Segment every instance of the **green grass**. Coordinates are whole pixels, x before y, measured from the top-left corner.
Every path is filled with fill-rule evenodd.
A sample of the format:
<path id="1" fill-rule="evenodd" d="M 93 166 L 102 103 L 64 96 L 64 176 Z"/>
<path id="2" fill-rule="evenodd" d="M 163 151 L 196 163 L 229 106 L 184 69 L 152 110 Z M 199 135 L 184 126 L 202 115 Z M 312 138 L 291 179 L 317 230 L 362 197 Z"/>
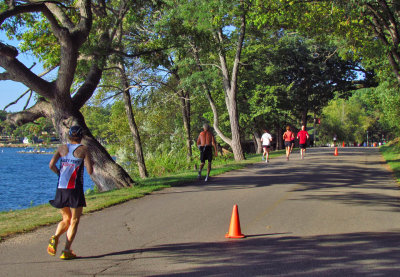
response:
<path id="1" fill-rule="evenodd" d="M 400 183 L 400 146 L 398 143 L 394 142 L 395 143 L 386 144 L 380 147 L 380 150 L 384 158 L 391 169 L 394 173 L 398 183 Z"/>
<path id="2" fill-rule="evenodd" d="M 164 188 L 186 184 L 197 180 L 197 172 L 193 170 L 182 172 L 182 173 L 159 177 L 136 180 L 139 184 L 133 187 L 98 193 L 92 192 L 86 195 L 87 206 L 84 210 L 84 213 L 90 213 L 96 211 L 134 199 L 142 197 L 147 194 Z M 0 241 L 10 236 L 17 234 L 34 230 L 41 226 L 57 223 L 61 218 L 58 210 L 46 204 L 22 210 L 17 210 L 6 212 L 0 212 Z M 226 164 L 217 165 L 212 169 L 211 176 L 215 176 L 229 171 L 236 170 L 260 161 L 261 155 L 246 155 L 246 160 L 237 162 L 228 160 Z M 284 154 L 284 150 L 271 152 L 271 158 Z"/>

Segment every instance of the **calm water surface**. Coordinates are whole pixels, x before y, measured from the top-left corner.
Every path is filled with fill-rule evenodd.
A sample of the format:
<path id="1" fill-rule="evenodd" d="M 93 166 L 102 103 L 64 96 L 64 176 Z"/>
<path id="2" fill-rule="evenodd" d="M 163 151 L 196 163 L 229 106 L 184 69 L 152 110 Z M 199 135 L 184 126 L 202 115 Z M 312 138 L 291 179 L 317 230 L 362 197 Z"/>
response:
<path id="1" fill-rule="evenodd" d="M 57 175 L 49 169 L 48 165 L 52 157 L 52 154 L 23 154 L 17 152 L 32 149 L 16 148 L 0 148 L 0 211 L 6 211 L 18 209 L 23 209 L 42 204 L 48 203 L 48 201 L 54 198 L 58 179 Z M 84 179 L 84 190 L 93 188 L 94 184 L 85 170 Z M 51 153 L 54 149 L 41 149 Z"/>

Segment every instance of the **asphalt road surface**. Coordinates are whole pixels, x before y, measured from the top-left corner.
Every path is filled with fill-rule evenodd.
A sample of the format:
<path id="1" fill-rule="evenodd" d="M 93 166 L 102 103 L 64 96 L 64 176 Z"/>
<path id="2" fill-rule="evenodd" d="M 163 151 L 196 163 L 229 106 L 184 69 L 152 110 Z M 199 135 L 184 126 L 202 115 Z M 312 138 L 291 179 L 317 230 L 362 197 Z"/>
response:
<path id="1" fill-rule="evenodd" d="M 283 157 L 272 159 L 269 164 L 261 162 L 244 169 L 227 173 L 213 178 L 207 183 L 202 181 L 168 189 L 94 213 L 82 217 L 77 236 L 72 247 L 81 258 L 64 262 L 59 257 L 65 238 L 60 241 L 59 250 L 56 257 L 49 256 L 46 251 L 48 239 L 55 231 L 55 225 L 9 239 L 0 244 L 0 276 L 375 276 L 400 276 L 400 206 L 398 185 L 376 148 L 339 148 L 339 156 L 334 156 L 332 148 L 309 149 L 304 160 L 300 160 L 298 151 L 293 153 L 289 162 Z M 241 230 L 246 239 L 226 239 L 234 203 L 238 205 Z"/>

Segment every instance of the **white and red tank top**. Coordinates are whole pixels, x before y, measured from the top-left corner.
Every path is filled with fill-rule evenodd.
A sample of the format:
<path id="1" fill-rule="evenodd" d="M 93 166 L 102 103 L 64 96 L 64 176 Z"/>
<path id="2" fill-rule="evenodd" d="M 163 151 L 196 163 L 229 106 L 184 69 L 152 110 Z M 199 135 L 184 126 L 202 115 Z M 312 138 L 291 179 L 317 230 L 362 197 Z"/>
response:
<path id="1" fill-rule="evenodd" d="M 75 189 L 79 185 L 83 185 L 83 159 L 79 158 L 76 158 L 73 154 L 76 149 L 82 145 L 80 144 L 67 144 L 68 150 L 68 154 L 60 159 L 61 164 L 60 169 L 60 173 L 58 185 L 58 189 Z"/>

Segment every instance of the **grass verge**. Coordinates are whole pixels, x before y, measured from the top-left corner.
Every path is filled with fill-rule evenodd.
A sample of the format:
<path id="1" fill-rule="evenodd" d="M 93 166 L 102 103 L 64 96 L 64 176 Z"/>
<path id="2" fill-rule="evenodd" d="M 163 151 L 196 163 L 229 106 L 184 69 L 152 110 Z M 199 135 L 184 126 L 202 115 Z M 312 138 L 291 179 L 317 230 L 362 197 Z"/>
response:
<path id="1" fill-rule="evenodd" d="M 397 143 L 390 143 L 384 145 L 380 147 L 380 151 L 382 154 L 387 163 L 390 167 L 392 171 L 393 171 L 398 183 L 400 183 L 400 145 Z"/>
<path id="2" fill-rule="evenodd" d="M 99 193 L 90 193 L 86 195 L 87 207 L 83 210 L 86 214 L 134 199 L 142 197 L 147 194 L 164 188 L 186 184 L 197 180 L 197 172 L 192 170 L 181 173 L 167 176 L 137 180 L 138 186 Z M 17 210 L 6 212 L 0 212 L 0 242 L 9 236 L 34 230 L 39 227 L 57 223 L 61 218 L 59 211 L 48 204 L 45 204 L 22 210 Z M 215 176 L 226 172 L 242 168 L 249 165 L 260 161 L 260 155 L 246 155 L 246 160 L 237 162 L 228 160 L 226 164 L 217 166 L 211 171 L 211 176 Z M 284 154 L 284 150 L 271 152 L 271 158 Z"/>

